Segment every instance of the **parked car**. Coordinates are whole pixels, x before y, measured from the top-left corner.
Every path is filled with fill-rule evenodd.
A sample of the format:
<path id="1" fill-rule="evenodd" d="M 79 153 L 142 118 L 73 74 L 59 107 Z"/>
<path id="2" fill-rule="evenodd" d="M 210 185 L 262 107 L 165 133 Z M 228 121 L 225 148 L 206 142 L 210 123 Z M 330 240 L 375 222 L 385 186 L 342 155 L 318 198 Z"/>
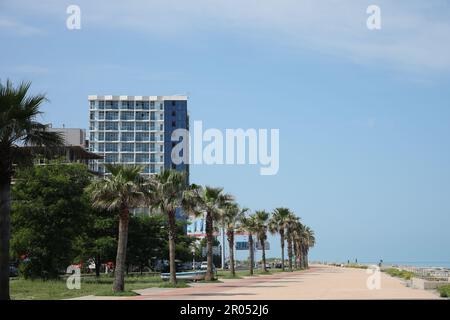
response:
<path id="1" fill-rule="evenodd" d="M 18 270 L 15 266 L 11 265 L 10 264 L 9 271 L 9 277 L 17 277 L 18 275 Z"/>
<path id="2" fill-rule="evenodd" d="M 203 270 L 207 270 L 207 261 L 203 261 L 201 264 L 201 265 L 200 269 Z M 213 263 L 212 267 L 213 269 L 213 273 L 216 274 L 217 272 L 215 265 Z"/>

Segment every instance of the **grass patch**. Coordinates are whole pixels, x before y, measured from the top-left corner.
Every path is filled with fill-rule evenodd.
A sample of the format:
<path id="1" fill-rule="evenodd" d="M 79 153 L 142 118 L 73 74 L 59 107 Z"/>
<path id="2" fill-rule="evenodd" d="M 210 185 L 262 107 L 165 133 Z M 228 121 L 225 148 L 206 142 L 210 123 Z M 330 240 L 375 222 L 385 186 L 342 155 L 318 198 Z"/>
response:
<path id="1" fill-rule="evenodd" d="M 367 265 L 363 265 L 354 263 L 352 263 L 344 265 L 345 267 L 350 268 L 364 269 L 368 269 L 368 266 Z"/>
<path id="2" fill-rule="evenodd" d="M 397 268 L 390 268 L 383 271 L 394 277 L 398 277 L 406 280 L 410 280 L 414 275 L 414 273 L 409 271 L 396 269 Z"/>
<path id="3" fill-rule="evenodd" d="M 440 297 L 446 298 L 450 298 L 450 285 L 443 285 L 445 286 L 441 286 L 437 288 L 438 291 L 440 295 Z"/>
<path id="4" fill-rule="evenodd" d="M 190 286 L 184 281 L 182 281 L 178 280 L 176 284 L 173 284 L 167 281 L 160 284 L 159 287 L 160 288 L 186 288 Z"/>
<path id="5" fill-rule="evenodd" d="M 91 277 L 82 278 L 81 283 L 81 289 L 68 290 L 65 280 L 51 280 L 47 281 L 39 280 L 27 280 L 20 278 L 12 279 L 10 283 L 11 287 L 11 298 L 17 300 L 50 300 L 67 299 L 90 295 L 104 296 L 121 295 L 125 296 L 138 295 L 131 290 L 143 289 L 153 287 L 159 287 L 165 283 L 159 276 L 125 276 L 125 292 L 121 293 L 112 293 L 113 278 L 110 276 L 103 275 L 99 278 Z M 188 286 L 185 283 L 183 285 Z"/>

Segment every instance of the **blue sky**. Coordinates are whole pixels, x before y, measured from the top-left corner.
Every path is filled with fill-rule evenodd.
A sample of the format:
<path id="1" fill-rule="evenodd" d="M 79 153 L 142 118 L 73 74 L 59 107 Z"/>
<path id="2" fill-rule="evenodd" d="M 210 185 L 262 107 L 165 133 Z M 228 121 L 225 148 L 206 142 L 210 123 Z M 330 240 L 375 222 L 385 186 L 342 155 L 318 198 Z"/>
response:
<path id="1" fill-rule="evenodd" d="M 317 247 L 310 252 L 312 259 L 344 261 L 348 259 L 398 261 L 449 261 L 450 195 L 450 4 L 446 1 L 315 1 L 126 1 L 20 1 L 1 0 L 0 5 L 0 79 L 32 80 L 34 92 L 46 92 L 50 101 L 44 108 L 46 121 L 59 126 L 88 128 L 88 94 L 158 95 L 189 94 L 189 109 L 192 120 L 202 120 L 205 128 L 280 128 L 280 170 L 276 176 L 260 176 L 258 166 L 192 166 L 191 180 L 203 184 L 222 186 L 236 197 L 241 204 L 252 209 L 271 209 L 278 206 L 290 207 L 317 232 Z M 376 32 L 366 29 L 366 9 L 371 3 L 381 7 L 382 28 Z M 66 28 L 66 7 L 75 3 L 81 7 L 81 30 L 71 31 Z M 268 255 L 276 255 L 279 251 L 273 248 Z"/>

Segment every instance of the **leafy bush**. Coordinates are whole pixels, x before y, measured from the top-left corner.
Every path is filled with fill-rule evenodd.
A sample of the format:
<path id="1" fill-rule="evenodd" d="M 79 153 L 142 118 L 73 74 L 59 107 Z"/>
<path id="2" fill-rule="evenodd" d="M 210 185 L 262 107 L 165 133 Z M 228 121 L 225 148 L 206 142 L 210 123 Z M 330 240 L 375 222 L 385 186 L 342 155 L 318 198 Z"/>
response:
<path id="1" fill-rule="evenodd" d="M 394 277 L 398 277 L 406 280 L 410 280 L 414 275 L 414 273 L 409 271 L 397 269 L 395 268 L 390 268 L 384 271 L 386 272 L 386 273 Z"/>
<path id="2" fill-rule="evenodd" d="M 440 294 L 441 297 L 448 298 L 450 297 L 450 285 L 446 285 L 438 287 L 438 289 L 437 289 Z"/>

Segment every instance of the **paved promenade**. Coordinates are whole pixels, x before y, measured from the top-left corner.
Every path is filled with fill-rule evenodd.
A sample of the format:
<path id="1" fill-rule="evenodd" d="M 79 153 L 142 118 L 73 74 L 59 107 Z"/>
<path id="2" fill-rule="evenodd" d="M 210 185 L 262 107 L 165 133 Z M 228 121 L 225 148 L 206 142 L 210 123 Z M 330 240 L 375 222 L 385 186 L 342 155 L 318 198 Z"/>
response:
<path id="1" fill-rule="evenodd" d="M 223 299 L 237 300 L 242 299 L 373 299 L 439 299 L 438 295 L 433 291 L 427 291 L 406 287 L 401 280 L 381 272 L 380 289 L 371 290 L 367 288 L 366 281 L 369 276 L 364 269 L 345 268 L 317 265 L 313 265 L 309 270 L 305 271 L 289 273 L 276 273 L 268 275 L 229 280 L 223 278 L 222 283 L 195 283 L 189 288 L 168 289 L 156 288 L 137 290 L 140 296 L 126 297 L 101 297 L 87 296 L 80 299 L 107 299 L 130 300 L 167 299 L 186 299 L 190 300 Z"/>

